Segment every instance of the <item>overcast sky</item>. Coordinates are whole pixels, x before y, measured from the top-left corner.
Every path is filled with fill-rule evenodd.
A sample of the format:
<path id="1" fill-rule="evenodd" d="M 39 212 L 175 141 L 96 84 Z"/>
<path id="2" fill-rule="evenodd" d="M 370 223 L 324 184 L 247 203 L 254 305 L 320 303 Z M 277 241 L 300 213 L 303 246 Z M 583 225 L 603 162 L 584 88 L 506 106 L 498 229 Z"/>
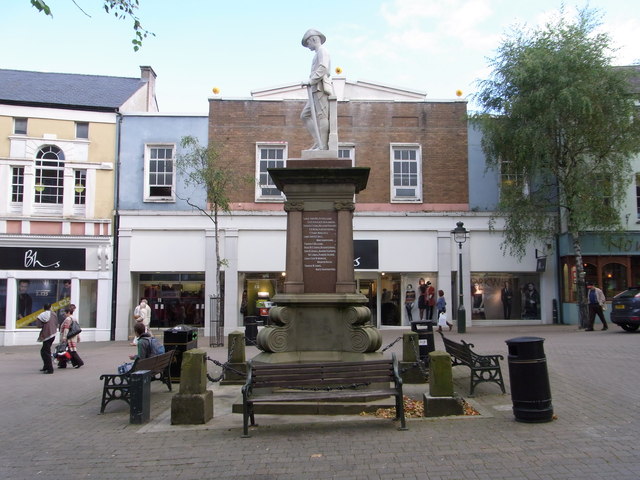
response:
<path id="1" fill-rule="evenodd" d="M 138 13 L 144 27 L 156 34 L 147 38 L 139 52 L 132 52 L 133 31 L 129 21 L 116 20 L 101 9 L 102 0 L 76 0 L 82 11 L 70 0 L 47 0 L 53 11 L 53 19 L 37 12 L 27 0 L 3 0 L 0 4 L 0 15 L 2 19 L 0 68 L 56 72 L 139 77 L 139 65 L 151 65 L 157 74 L 157 95 L 161 112 L 206 113 L 213 87 L 218 87 L 223 98 L 249 97 L 252 90 L 300 82 L 307 77 L 313 53 L 301 46 L 302 35 L 309 28 L 316 28 L 326 35 L 333 68 L 340 67 L 348 81 L 362 80 L 421 91 L 430 99 L 452 99 L 460 88 L 466 97 L 476 90 L 475 82 L 489 74 L 487 58 L 493 57 L 501 39 L 516 25 L 539 26 L 558 12 L 563 2 L 556 0 L 323 0 L 319 2 L 284 0 L 142 0 Z M 602 14 L 603 30 L 609 33 L 617 49 L 614 65 L 627 65 L 640 62 L 640 15 L 637 2 L 626 0 L 591 0 L 588 5 Z M 576 8 L 586 7 L 586 2 L 565 0 L 565 11 L 575 18 Z"/>

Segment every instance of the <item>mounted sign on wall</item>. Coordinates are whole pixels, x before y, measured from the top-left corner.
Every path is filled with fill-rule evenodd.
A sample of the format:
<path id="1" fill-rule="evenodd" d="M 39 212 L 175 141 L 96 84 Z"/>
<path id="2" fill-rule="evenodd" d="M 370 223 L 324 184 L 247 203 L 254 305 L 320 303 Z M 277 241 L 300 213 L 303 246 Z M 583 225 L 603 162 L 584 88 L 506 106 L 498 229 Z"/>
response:
<path id="1" fill-rule="evenodd" d="M 13 270 L 50 270 L 83 271 L 86 269 L 86 253 L 85 249 L 25 247 L 0 247 L 0 269 Z"/>

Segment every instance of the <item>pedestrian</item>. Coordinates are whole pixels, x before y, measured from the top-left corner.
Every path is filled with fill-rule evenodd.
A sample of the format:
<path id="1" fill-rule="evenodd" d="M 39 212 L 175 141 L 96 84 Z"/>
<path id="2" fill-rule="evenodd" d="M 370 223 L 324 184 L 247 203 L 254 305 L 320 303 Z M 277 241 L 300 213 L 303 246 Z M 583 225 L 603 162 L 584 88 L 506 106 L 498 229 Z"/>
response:
<path id="1" fill-rule="evenodd" d="M 594 286 L 593 282 L 587 282 L 588 300 L 589 322 L 585 331 L 593 331 L 594 329 L 595 316 L 597 315 L 600 319 L 603 325 L 602 329 L 603 331 L 609 329 L 603 311 L 606 304 L 606 298 L 602 290 Z"/>
<path id="2" fill-rule="evenodd" d="M 142 323 L 145 327 L 145 332 L 149 332 L 150 321 L 151 317 L 151 309 L 147 302 L 146 298 L 142 298 L 139 305 L 135 307 L 134 314 L 134 320 L 138 323 Z M 137 345 L 138 338 L 137 334 L 131 344 L 133 346 Z"/>
<path id="3" fill-rule="evenodd" d="M 71 363 L 74 368 L 79 368 L 85 364 L 77 352 L 77 344 L 80 340 L 80 336 L 76 335 L 67 339 L 72 323 L 77 321 L 73 316 L 73 312 L 71 308 L 67 307 L 64 312 L 65 318 L 60 327 L 60 342 L 62 343 L 66 342 L 68 351 L 71 357 Z M 63 357 L 59 362 L 58 368 L 66 368 L 67 360 Z"/>
<path id="4" fill-rule="evenodd" d="M 43 363 L 43 367 L 40 371 L 46 374 L 54 374 L 52 356 L 51 351 L 51 347 L 56 335 L 57 325 L 57 318 L 55 313 L 51 311 L 51 304 L 45 304 L 43 313 L 39 314 L 36 320 L 36 325 L 41 327 L 41 329 L 37 341 L 42 342 L 42 346 L 40 352 Z"/>
<path id="5" fill-rule="evenodd" d="M 138 339 L 137 344 L 137 355 L 129 355 L 130 360 L 134 360 L 137 358 L 143 359 L 148 358 L 153 355 L 150 344 L 151 335 L 145 331 L 145 326 L 141 323 L 136 323 L 134 326 L 134 331 Z"/>
<path id="6" fill-rule="evenodd" d="M 436 302 L 436 308 L 438 316 L 438 332 L 442 332 L 442 326 L 448 326 L 451 332 L 453 324 L 449 322 L 446 312 L 446 302 L 443 290 L 438 290 L 438 298 Z"/>

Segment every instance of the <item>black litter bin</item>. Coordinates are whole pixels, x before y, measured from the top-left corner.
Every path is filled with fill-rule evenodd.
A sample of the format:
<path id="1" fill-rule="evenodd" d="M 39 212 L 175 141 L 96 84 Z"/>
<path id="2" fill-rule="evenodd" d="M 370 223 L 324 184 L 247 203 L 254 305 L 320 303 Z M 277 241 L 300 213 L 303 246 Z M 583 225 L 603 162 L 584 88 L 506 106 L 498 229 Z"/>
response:
<path id="1" fill-rule="evenodd" d="M 179 325 L 171 329 L 165 330 L 164 335 L 164 345 L 166 351 L 176 350 L 170 368 L 170 372 L 171 382 L 176 383 L 180 382 L 180 374 L 182 358 L 182 354 L 186 351 L 197 347 L 198 328 L 186 325 Z"/>
<path id="2" fill-rule="evenodd" d="M 245 334 L 245 346 L 255 346 L 257 342 L 258 324 L 258 317 L 254 316 L 248 316 L 244 318 Z"/>
<path id="3" fill-rule="evenodd" d="M 411 321 L 411 331 L 418 333 L 419 357 L 424 364 L 428 364 L 429 358 L 429 353 L 435 351 L 434 335 L 433 330 L 434 322 L 427 320 L 419 320 L 415 321 Z"/>
<path id="4" fill-rule="evenodd" d="M 506 341 L 508 348 L 508 362 L 514 415 L 517 421 L 532 423 L 538 423 L 551 421 L 553 416 L 550 387 L 546 361 L 543 345 L 544 339 L 536 337 L 518 337 Z"/>

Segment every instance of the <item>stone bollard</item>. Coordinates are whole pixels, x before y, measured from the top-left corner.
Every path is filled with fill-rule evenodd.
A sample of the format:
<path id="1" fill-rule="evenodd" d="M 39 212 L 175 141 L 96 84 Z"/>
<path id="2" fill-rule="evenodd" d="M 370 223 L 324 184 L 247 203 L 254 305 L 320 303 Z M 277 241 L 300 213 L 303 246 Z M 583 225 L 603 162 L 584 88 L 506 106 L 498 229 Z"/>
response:
<path id="1" fill-rule="evenodd" d="M 402 360 L 400 363 L 401 376 L 404 383 L 411 384 L 417 384 L 426 383 L 427 381 L 421 369 L 415 365 L 418 360 L 418 356 L 417 352 L 419 351 L 418 343 L 419 339 L 418 333 L 414 332 L 405 332 L 403 335 L 403 355 Z"/>
<path id="2" fill-rule="evenodd" d="M 430 361 L 429 380 L 429 394 L 424 394 L 424 417 L 432 417 L 456 415 L 463 415 L 463 410 L 462 405 L 459 399 L 454 396 L 451 357 L 446 352 L 438 351 L 429 352 Z"/>
<path id="3" fill-rule="evenodd" d="M 246 363 L 245 342 L 244 333 L 241 331 L 234 331 L 228 335 L 228 357 L 229 367 L 246 375 Z M 245 383 L 246 377 L 231 370 L 225 370 L 221 385 L 242 385 Z"/>
<path id="4" fill-rule="evenodd" d="M 183 353 L 180 376 L 180 392 L 172 397 L 171 408 L 171 423 L 175 425 L 193 425 L 207 423 L 213 416 L 213 392 L 207 389 L 207 378 L 206 351 L 198 349 L 191 349 Z"/>

